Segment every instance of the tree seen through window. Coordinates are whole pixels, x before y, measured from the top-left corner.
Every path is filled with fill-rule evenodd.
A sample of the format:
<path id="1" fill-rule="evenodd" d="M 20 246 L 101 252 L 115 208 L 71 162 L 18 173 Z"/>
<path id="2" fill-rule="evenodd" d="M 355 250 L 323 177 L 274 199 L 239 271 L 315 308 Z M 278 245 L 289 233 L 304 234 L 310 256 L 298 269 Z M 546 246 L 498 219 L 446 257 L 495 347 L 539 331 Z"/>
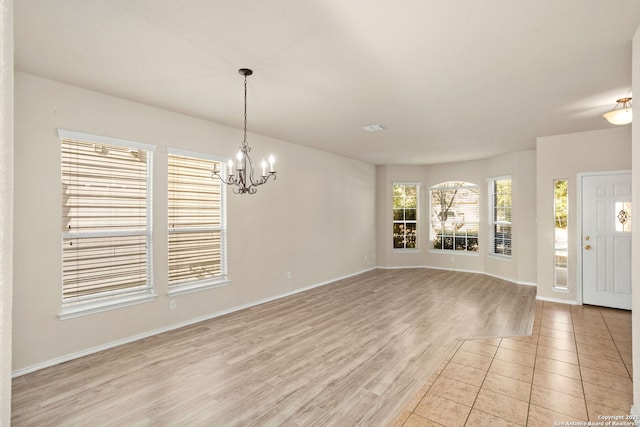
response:
<path id="1" fill-rule="evenodd" d="M 393 184 L 393 249 L 413 249 L 417 248 L 418 189 L 418 184 Z"/>
<path id="2" fill-rule="evenodd" d="M 431 208 L 431 236 L 432 248 L 439 250 L 470 251 L 474 252 L 478 250 L 479 197 L 478 186 L 472 183 L 457 181 L 448 181 L 436 185 L 430 188 Z"/>

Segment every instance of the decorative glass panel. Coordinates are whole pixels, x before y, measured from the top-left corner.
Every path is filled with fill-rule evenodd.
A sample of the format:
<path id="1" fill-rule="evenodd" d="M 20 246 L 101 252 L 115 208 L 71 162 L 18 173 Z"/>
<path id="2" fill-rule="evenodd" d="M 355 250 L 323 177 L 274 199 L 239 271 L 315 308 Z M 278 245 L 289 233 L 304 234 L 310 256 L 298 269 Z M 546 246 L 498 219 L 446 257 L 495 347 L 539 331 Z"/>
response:
<path id="1" fill-rule="evenodd" d="M 623 202 L 615 202 L 615 214 L 616 218 L 615 225 L 615 230 L 618 232 L 631 232 L 631 217 L 632 213 L 631 206 L 631 201 Z"/>

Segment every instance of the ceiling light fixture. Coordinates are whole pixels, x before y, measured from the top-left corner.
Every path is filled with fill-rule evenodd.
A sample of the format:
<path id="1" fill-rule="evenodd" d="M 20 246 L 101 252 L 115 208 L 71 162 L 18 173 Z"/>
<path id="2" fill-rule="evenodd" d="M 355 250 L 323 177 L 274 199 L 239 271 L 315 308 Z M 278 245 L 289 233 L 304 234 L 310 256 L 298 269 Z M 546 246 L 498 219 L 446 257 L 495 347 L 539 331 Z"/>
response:
<path id="1" fill-rule="evenodd" d="M 236 156 L 237 160 L 234 173 L 234 165 L 233 160 L 229 159 L 227 165 L 227 180 L 221 175 L 225 172 L 217 170 L 217 164 L 212 175 L 218 177 L 223 183 L 231 186 L 235 186 L 232 191 L 237 194 L 254 194 L 258 191 L 256 187 L 266 183 L 272 177 L 276 180 L 276 173 L 273 168 L 275 160 L 274 156 L 270 155 L 269 160 L 269 164 L 263 159 L 261 163 L 262 173 L 261 178 L 255 178 L 254 173 L 253 163 L 249 155 L 251 149 L 247 142 L 247 77 L 253 74 L 252 70 L 244 68 L 238 70 L 239 74 L 244 75 L 244 135 L 243 142 Z M 267 173 L 267 166 L 269 166 L 269 170 Z"/>
<path id="2" fill-rule="evenodd" d="M 617 125 L 624 125 L 632 122 L 632 97 L 626 97 L 617 100 L 616 106 L 614 106 L 613 110 L 603 115 L 606 120 L 612 124 Z M 622 107 L 619 110 L 618 107 Z"/>
<path id="3" fill-rule="evenodd" d="M 373 132 L 380 131 L 385 129 L 382 125 L 378 124 L 373 124 L 371 125 L 363 126 L 362 129 L 368 132 Z"/>

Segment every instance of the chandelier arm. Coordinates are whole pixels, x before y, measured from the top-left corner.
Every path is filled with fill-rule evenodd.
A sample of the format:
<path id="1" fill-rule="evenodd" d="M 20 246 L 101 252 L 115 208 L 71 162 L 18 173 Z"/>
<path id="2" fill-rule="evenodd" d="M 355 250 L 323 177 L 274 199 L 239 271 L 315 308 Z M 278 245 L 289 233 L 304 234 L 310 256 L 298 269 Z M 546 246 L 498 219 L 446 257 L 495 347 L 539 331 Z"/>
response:
<path id="1" fill-rule="evenodd" d="M 229 175 L 227 179 L 226 180 L 221 176 L 219 172 L 215 171 L 213 172 L 212 172 L 211 176 L 212 180 L 214 177 L 218 178 L 221 182 L 227 185 L 235 185 L 238 183 L 233 175 Z"/>
<path id="2" fill-rule="evenodd" d="M 265 183 L 264 177 L 259 178 L 261 179 L 256 179 L 255 177 L 253 163 L 251 159 L 247 153 L 247 159 L 250 166 L 249 173 L 250 173 L 249 180 L 250 184 L 251 182 L 251 186 L 257 186 L 261 185 Z"/>

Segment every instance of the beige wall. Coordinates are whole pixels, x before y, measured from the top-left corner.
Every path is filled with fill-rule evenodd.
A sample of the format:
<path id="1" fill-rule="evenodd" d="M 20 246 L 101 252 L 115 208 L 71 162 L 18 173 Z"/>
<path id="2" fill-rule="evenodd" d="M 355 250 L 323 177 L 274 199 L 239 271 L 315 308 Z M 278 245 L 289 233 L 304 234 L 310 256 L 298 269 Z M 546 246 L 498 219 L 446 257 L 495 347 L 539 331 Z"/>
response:
<path id="1" fill-rule="evenodd" d="M 14 313 L 13 370 L 23 372 L 97 348 L 213 315 L 372 268 L 375 264 L 375 166 L 253 134 L 248 137 L 256 155 L 274 153 L 277 158 L 278 179 L 260 188 L 256 196 L 229 195 L 228 212 L 229 286 L 175 297 L 178 309 L 169 311 L 166 271 L 166 146 L 224 156 L 235 152 L 242 141 L 240 130 L 127 101 L 17 72 L 15 91 L 15 214 Z M 154 285 L 159 297 L 152 302 L 62 321 L 57 316 L 60 309 L 61 261 L 59 144 L 56 132 L 57 127 L 158 145 L 154 156 Z"/>
<path id="2" fill-rule="evenodd" d="M 0 91 L 1 95 L 0 102 L 0 426 L 10 426 L 11 395 L 12 337 L 12 271 L 13 197 L 13 17 L 12 13 L 13 7 L 12 0 L 0 0 Z"/>
<path id="3" fill-rule="evenodd" d="M 535 232 L 536 216 L 536 154 L 534 150 L 513 152 L 505 155 L 487 159 L 486 164 L 486 177 L 494 177 L 504 175 L 511 175 L 512 179 L 513 229 L 513 256 L 510 262 L 500 258 L 487 256 L 485 263 L 485 272 L 499 277 L 503 277 L 518 283 L 535 285 L 537 281 L 536 260 L 536 236 Z"/>
<path id="4" fill-rule="evenodd" d="M 640 216 L 636 215 L 632 217 L 632 229 L 637 231 L 632 234 L 632 340 L 633 370 L 633 413 L 640 416 L 640 313 L 640 278 L 640 233 L 636 232 L 640 229 Z M 637 118 L 638 116 L 636 107 L 635 119 L 632 125 L 632 195 L 636 207 L 640 199 L 640 123 Z M 634 94 L 640 94 L 640 28 L 636 31 L 633 41 L 632 80 Z"/>
<path id="5" fill-rule="evenodd" d="M 422 166 L 397 166 L 389 165 L 377 167 L 378 217 L 378 264 L 383 267 L 390 268 L 406 266 L 444 268 L 485 273 L 519 283 L 536 284 L 535 255 L 535 151 L 520 151 L 485 160 L 472 161 Z M 479 231 L 480 249 L 476 254 L 459 254 L 444 253 L 430 250 L 429 231 L 429 188 L 439 183 L 452 180 L 472 182 L 479 185 L 480 193 L 480 227 Z M 488 222 L 488 178 L 511 175 L 513 182 L 514 251 L 511 259 L 488 256 L 488 248 L 489 229 Z M 392 246 L 392 186 L 393 182 L 417 182 L 421 184 L 419 222 L 419 249 L 415 251 L 393 251 Z"/>
<path id="6" fill-rule="evenodd" d="M 577 267 L 579 254 L 577 241 L 579 228 L 578 205 L 578 189 L 577 174 L 588 172 L 626 170 L 631 170 L 631 126 L 620 126 L 609 129 L 537 138 L 537 245 L 538 297 L 553 300 L 559 300 L 571 303 L 578 301 Z M 553 286 L 553 243 L 554 223 L 553 208 L 554 198 L 553 185 L 554 179 L 564 179 L 568 179 L 569 211 L 568 243 L 569 267 L 569 292 L 554 291 Z"/>

